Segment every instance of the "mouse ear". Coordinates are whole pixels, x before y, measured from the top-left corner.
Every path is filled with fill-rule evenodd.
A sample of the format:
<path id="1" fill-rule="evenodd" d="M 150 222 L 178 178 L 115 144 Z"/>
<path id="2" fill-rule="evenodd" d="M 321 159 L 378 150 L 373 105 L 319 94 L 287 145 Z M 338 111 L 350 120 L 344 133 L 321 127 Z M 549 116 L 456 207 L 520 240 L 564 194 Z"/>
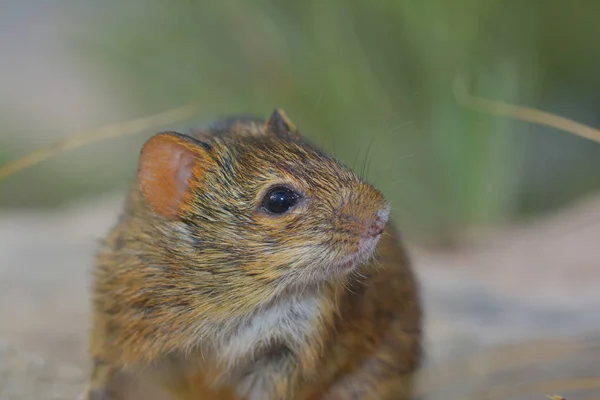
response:
<path id="1" fill-rule="evenodd" d="M 266 123 L 265 130 L 268 133 L 274 134 L 278 136 L 291 138 L 295 139 L 299 138 L 299 134 L 298 130 L 295 126 L 289 119 L 283 110 L 279 109 L 275 109 L 269 118 Z"/>
<path id="2" fill-rule="evenodd" d="M 208 167 L 210 146 L 178 133 L 160 133 L 150 138 L 144 145 L 140 154 L 138 170 L 138 184 L 142 194 L 148 205 L 153 211 L 162 216 L 171 219 L 177 219 L 181 212 L 185 197 L 192 184 L 202 179 Z"/>

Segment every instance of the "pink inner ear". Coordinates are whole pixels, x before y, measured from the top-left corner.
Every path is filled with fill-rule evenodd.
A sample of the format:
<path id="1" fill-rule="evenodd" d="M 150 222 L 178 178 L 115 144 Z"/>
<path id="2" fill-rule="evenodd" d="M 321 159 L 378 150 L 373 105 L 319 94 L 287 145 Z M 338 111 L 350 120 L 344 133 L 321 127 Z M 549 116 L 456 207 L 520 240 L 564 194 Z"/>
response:
<path id="1" fill-rule="evenodd" d="M 192 171 L 196 160 L 194 154 L 185 148 L 179 152 L 179 157 L 176 169 L 177 173 L 176 182 L 176 189 L 178 197 L 182 198 L 188 190 L 189 186 L 189 182 L 192 176 Z"/>
<path id="2" fill-rule="evenodd" d="M 199 155 L 182 142 L 180 138 L 171 134 L 159 134 L 150 139 L 144 146 L 140 156 L 138 176 L 138 183 L 143 196 L 150 207 L 154 212 L 167 218 L 174 219 L 178 217 L 184 197 L 188 190 L 194 167 L 198 161 Z"/>

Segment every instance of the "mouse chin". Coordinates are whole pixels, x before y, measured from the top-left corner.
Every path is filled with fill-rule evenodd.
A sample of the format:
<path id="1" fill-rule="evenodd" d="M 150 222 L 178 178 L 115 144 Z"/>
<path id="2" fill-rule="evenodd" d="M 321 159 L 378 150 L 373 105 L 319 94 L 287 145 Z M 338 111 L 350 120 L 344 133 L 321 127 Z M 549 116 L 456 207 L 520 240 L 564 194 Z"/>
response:
<path id="1" fill-rule="evenodd" d="M 381 234 L 374 237 L 364 236 L 360 239 L 358 250 L 342 256 L 332 254 L 326 255 L 323 259 L 319 259 L 312 261 L 308 264 L 308 268 L 302 270 L 292 281 L 296 284 L 298 284 L 304 289 L 313 285 L 320 287 L 324 282 L 344 280 L 349 275 L 356 271 L 363 265 L 371 259 L 377 247 Z"/>
<path id="2" fill-rule="evenodd" d="M 380 235 L 373 237 L 362 237 L 359 244 L 359 250 L 342 258 L 338 261 L 333 263 L 329 268 L 329 273 L 335 275 L 345 275 L 355 270 L 368 261 L 373 255 L 379 241 Z"/>

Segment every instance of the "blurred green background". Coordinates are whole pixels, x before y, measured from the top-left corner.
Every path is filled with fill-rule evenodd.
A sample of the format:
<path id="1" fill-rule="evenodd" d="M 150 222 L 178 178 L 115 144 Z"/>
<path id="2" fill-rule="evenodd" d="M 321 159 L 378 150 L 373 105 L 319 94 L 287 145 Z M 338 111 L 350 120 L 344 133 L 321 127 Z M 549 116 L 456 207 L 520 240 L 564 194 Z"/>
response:
<path id="1" fill-rule="evenodd" d="M 548 128 L 484 115 L 460 108 L 452 94 L 452 79 L 460 71 L 473 79 L 472 91 L 490 98 L 536 107 L 600 128 L 600 45 L 600 1 L 511 0 L 279 1 L 274 0 L 201 2 L 174 0 L 80 2 L 56 1 L 52 6 L 33 0 L 1 6 L 16 35 L 2 40 L 6 60 L 13 60 L 13 70 L 3 71 L 5 83 L 22 71 L 34 74 L 45 69 L 43 60 L 34 71 L 5 54 L 37 38 L 33 22 L 17 24 L 27 14 L 52 19 L 46 29 L 59 31 L 64 56 L 84 82 L 90 82 L 112 109 L 78 124 L 82 129 L 144 116 L 198 100 L 203 109 L 196 121 L 205 122 L 228 114 L 249 113 L 265 116 L 275 107 L 283 108 L 304 134 L 358 171 L 365 170 L 368 177 L 391 199 L 397 222 L 412 239 L 434 243 L 450 243 L 461 229 L 520 221 L 542 212 L 551 212 L 570 202 L 600 189 L 600 145 Z M 93 144 L 13 176 L 0 185 L 0 207 L 50 207 L 125 189 L 134 172 L 138 150 L 149 133 Z M 16 108 L 13 95 L 6 92 L 0 95 L 0 162 L 6 162 L 38 146 L 77 132 L 62 131 L 39 115 Z M 55 88 L 53 93 L 19 89 L 25 105 L 45 93 L 44 101 L 71 118 L 91 111 L 62 102 L 67 93 Z M 53 135 L 39 136 L 43 132 L 53 131 Z"/>

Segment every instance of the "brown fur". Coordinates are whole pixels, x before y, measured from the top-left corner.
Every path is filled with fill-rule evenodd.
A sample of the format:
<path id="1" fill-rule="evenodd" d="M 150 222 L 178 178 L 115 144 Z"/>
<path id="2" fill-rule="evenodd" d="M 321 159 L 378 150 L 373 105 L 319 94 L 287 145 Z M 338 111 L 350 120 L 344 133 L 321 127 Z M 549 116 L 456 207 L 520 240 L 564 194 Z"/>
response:
<path id="1" fill-rule="evenodd" d="M 360 253 L 376 215 L 387 204 L 379 192 L 337 161 L 306 143 L 284 113 L 277 111 L 265 122 L 250 118 L 233 119 L 192 133 L 193 139 L 175 133 L 151 138 L 142 152 L 138 182 L 133 185 L 122 217 L 103 243 L 94 271 L 93 300 L 93 324 L 90 345 L 93 368 L 88 399 L 123 399 L 109 390 L 119 370 L 129 371 L 161 384 L 177 399 L 234 399 L 259 387 L 272 399 L 324 399 L 409 398 L 410 382 L 400 383 L 420 364 L 421 312 L 417 287 L 403 248 L 389 223 L 375 252 Z M 275 332 L 261 332 L 266 337 L 247 352 L 227 359 L 225 345 L 250 326 L 250 316 L 259 322 L 270 308 L 307 298 L 312 302 L 298 310 L 319 310 L 309 318 L 310 333 L 299 338 Z M 275 184 L 285 184 L 301 193 L 303 200 L 289 213 L 273 216 L 260 210 L 262 196 Z M 193 165 L 160 161 L 179 144 L 192 153 Z M 190 168 L 189 179 L 178 181 L 186 189 L 180 199 L 172 201 L 178 190 L 170 179 L 178 179 L 168 168 Z M 354 270 L 344 273 L 335 262 L 350 257 Z"/>

